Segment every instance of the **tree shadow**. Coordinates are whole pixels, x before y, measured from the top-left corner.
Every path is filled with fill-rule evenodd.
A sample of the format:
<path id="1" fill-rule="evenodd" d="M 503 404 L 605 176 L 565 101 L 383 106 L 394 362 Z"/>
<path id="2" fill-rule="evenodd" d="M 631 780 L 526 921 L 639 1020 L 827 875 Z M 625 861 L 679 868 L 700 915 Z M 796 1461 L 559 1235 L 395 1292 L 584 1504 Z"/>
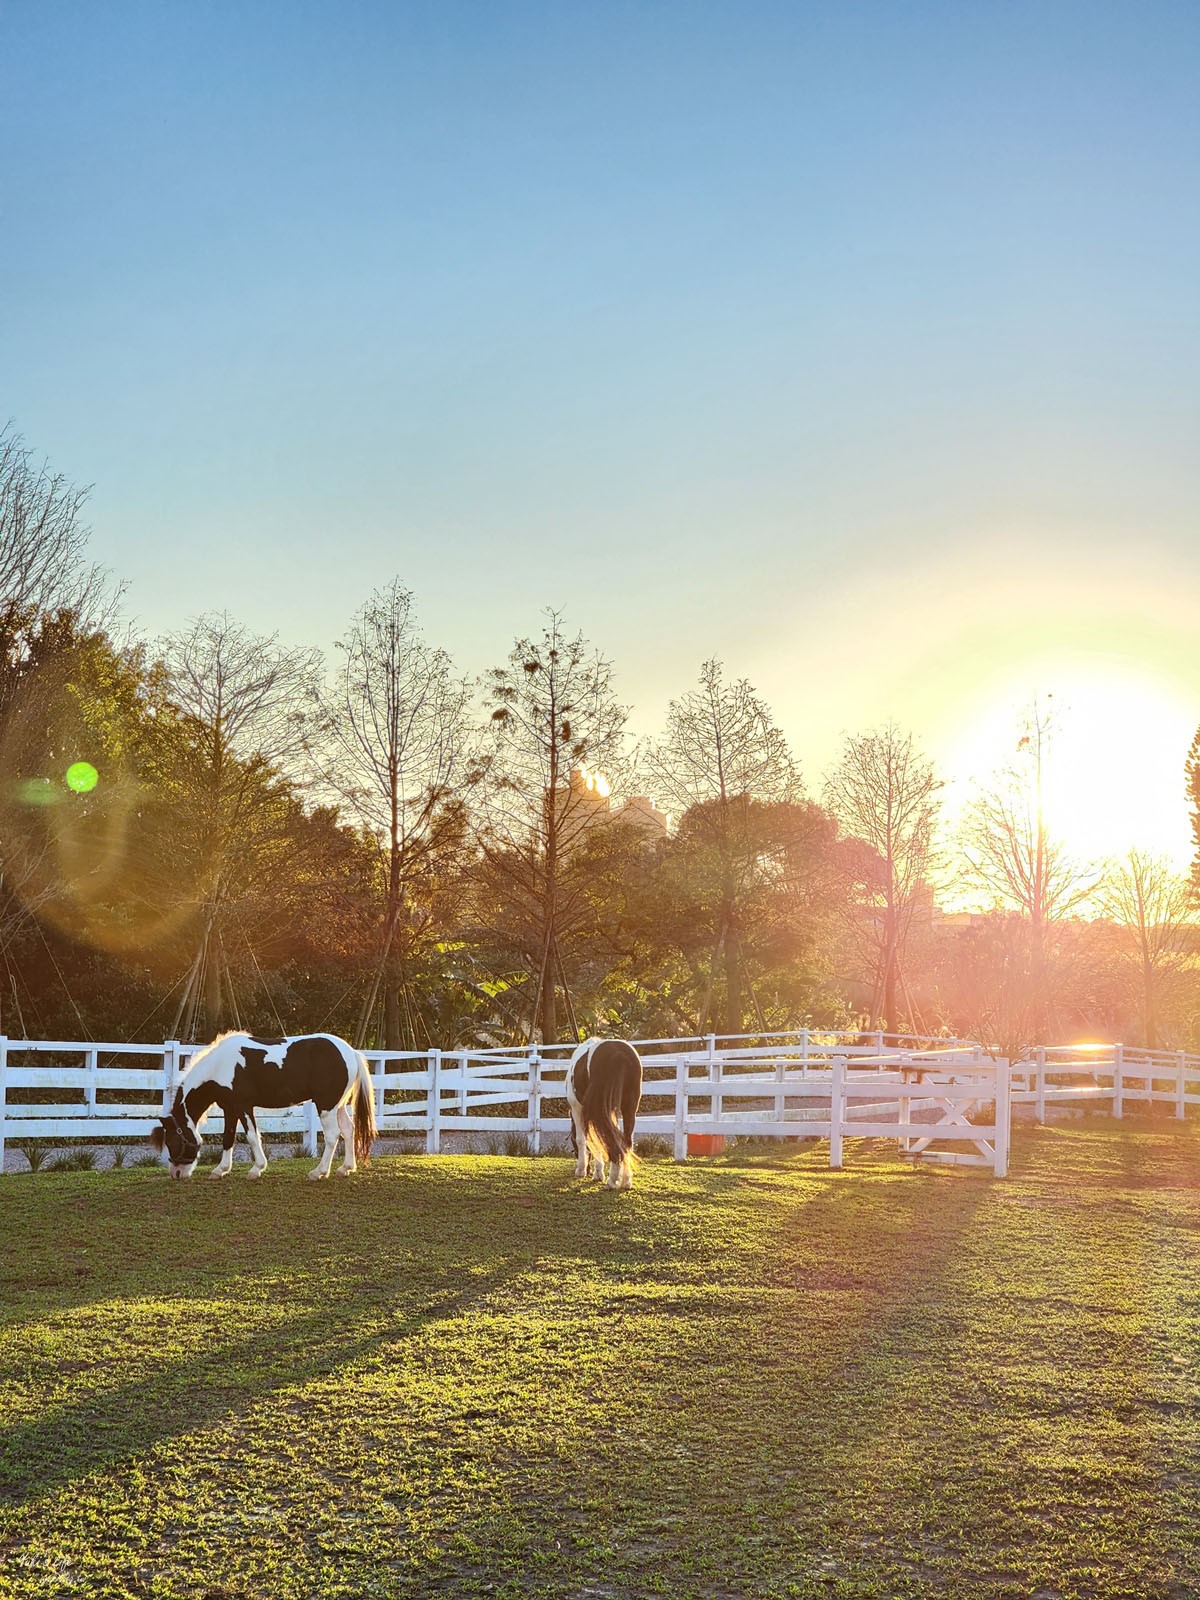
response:
<path id="1" fill-rule="evenodd" d="M 404 1309 L 395 1293 L 356 1290 L 242 1338 L 227 1339 L 184 1360 L 165 1358 L 143 1377 L 97 1394 L 89 1391 L 30 1420 L 7 1428 L 0 1442 L 0 1504 L 13 1508 L 91 1473 L 107 1470 L 169 1439 L 227 1421 L 280 1392 L 320 1380 L 345 1381 L 346 1369 L 359 1366 L 373 1355 L 409 1339 L 437 1323 L 461 1315 L 503 1286 L 524 1264 L 504 1256 L 490 1259 L 484 1270 L 464 1264 L 470 1280 L 463 1287 L 440 1292 L 419 1309 Z"/>
<path id="2" fill-rule="evenodd" d="M 1179 1152 L 1165 1174 L 1148 1172 L 1149 1148 L 1077 1149 L 1074 1172 L 1058 1169 L 1039 1132 L 1022 1152 L 1019 1185 L 949 1173 L 907 1174 L 880 1170 L 866 1186 L 848 1171 L 779 1228 L 778 1249 L 760 1257 L 761 1280 L 785 1292 L 742 1327 L 743 1350 L 714 1367 L 702 1307 L 678 1324 L 672 1353 L 682 1371 L 706 1364 L 705 1392 L 693 1403 L 681 1395 L 679 1420 L 690 1449 L 660 1483 L 663 1503 L 693 1499 L 715 1482 L 739 1509 L 739 1534 L 761 1554 L 771 1549 L 794 1594 L 943 1593 L 991 1597 L 1032 1593 L 1054 1579 L 1076 1593 L 1158 1593 L 1167 1544 L 1155 1541 L 1151 1495 L 1143 1501 L 1145 1528 L 1109 1556 L 1112 1579 L 1090 1589 L 1089 1563 L 1104 1545 L 1116 1484 L 1133 1491 L 1142 1447 L 1122 1434 L 1110 1361 L 1126 1326 L 1114 1290 L 1137 1282 L 1124 1265 L 1105 1261 L 1095 1191 L 1180 1184 L 1180 1173 L 1195 1172 L 1197 1151 Z M 720 1557 L 729 1593 L 755 1586 L 734 1545 Z M 1095 1370 L 1110 1369 L 1103 1385 L 1092 1380 L 1080 1343 L 1089 1328 L 1101 1334 Z M 673 1554 L 658 1541 L 655 1568 L 670 1577 Z M 1012 1224 L 980 1215 L 991 1206 L 1012 1208 Z M 753 1394 L 753 1424 L 736 1423 L 747 1394 Z M 622 1506 L 636 1537 L 639 1508 Z M 1069 1264 L 1059 1246 L 1077 1232 Z M 1092 1419 L 1103 1429 L 1087 1440 Z M 1099 1458 L 1111 1451 L 1113 1473 Z"/>
<path id="3" fill-rule="evenodd" d="M 961 1247 L 997 1190 L 994 1179 L 955 1172 L 908 1171 L 860 1157 L 855 1169 L 807 1172 L 802 1204 L 767 1194 L 768 1228 L 749 1261 L 714 1279 L 708 1292 L 669 1294 L 650 1301 L 617 1284 L 599 1292 L 596 1309 L 620 1318 L 638 1310 L 661 1320 L 662 1332 L 653 1348 L 642 1338 L 633 1385 L 621 1369 L 626 1353 L 616 1344 L 612 1361 L 620 1379 L 619 1450 L 581 1453 L 556 1463 L 556 1506 L 605 1505 L 605 1521 L 589 1527 L 590 1542 L 639 1554 L 658 1579 L 682 1590 L 700 1573 L 720 1573 L 720 1594 L 760 1592 L 763 1555 L 770 1551 L 781 1583 L 795 1578 L 799 1550 L 827 1553 L 845 1503 L 843 1473 L 872 1416 L 884 1417 L 910 1366 L 929 1357 L 929 1337 L 944 1335 L 947 1319 L 928 1313 L 962 1263 Z M 539 1502 L 536 1519 L 514 1506 L 509 1536 L 533 1552 L 548 1512 Z M 713 1503 L 737 1506 L 736 1519 L 695 1517 L 694 1510 Z M 564 1594 L 588 1574 L 568 1553 L 562 1575 Z M 603 1268 L 612 1261 L 602 1242 L 588 1257 Z M 817 1572 L 811 1593 L 828 1593 L 829 1574 Z M 856 1412 L 852 1440 L 846 1438 L 847 1414 Z"/>
<path id="4" fill-rule="evenodd" d="M 496 1467 L 487 1496 L 464 1508 L 461 1530 L 499 1571 L 544 1559 L 548 1525 L 587 1506 L 588 1539 L 624 1544 L 640 1574 L 690 1572 L 707 1561 L 727 1573 L 731 1592 L 755 1592 L 753 1580 L 738 1588 L 739 1555 L 727 1517 L 691 1519 L 688 1509 L 710 1504 L 714 1482 L 739 1506 L 738 1522 L 785 1571 L 797 1548 L 785 1540 L 783 1512 L 810 1542 L 829 1537 L 794 1500 L 834 1495 L 846 1454 L 836 1428 L 850 1395 L 883 1408 L 911 1358 L 910 1318 L 955 1267 L 960 1242 L 996 1185 L 967 1174 L 913 1172 L 853 1152 L 846 1172 L 797 1166 L 802 1185 L 750 1168 L 671 1169 L 670 1181 L 625 1195 L 575 1189 L 566 1162 L 527 1171 L 515 1187 L 488 1173 L 451 1175 L 413 1163 L 411 1188 L 389 1185 L 338 1202 L 323 1192 L 297 1202 L 298 1226 L 316 1229 L 302 1264 L 310 1275 L 334 1268 L 330 1301 L 182 1359 L 170 1359 L 103 1394 L 83 1394 L 9 1431 L 0 1454 L 0 1504 L 15 1507 L 97 1471 L 107 1471 L 177 1436 L 224 1423 L 288 1391 L 390 1358 L 387 1349 L 491 1299 L 493 1311 L 540 1314 L 581 1262 L 584 1276 L 562 1299 L 564 1359 L 528 1395 L 535 1424 L 524 1459 Z M 615 1386 L 621 1413 L 609 1439 L 564 1453 L 556 1438 L 560 1406 L 586 1409 L 571 1341 L 589 1337 L 577 1319 L 593 1313 L 612 1320 L 601 1351 L 588 1351 L 587 1386 Z M 215 1285 L 295 1266 L 296 1240 L 273 1238 L 224 1261 L 220 1244 L 204 1246 L 200 1287 L 187 1259 L 164 1261 L 161 1294 L 212 1293 Z M 181 1215 L 174 1195 L 147 1237 L 151 1254 L 243 1211 L 218 1191 Z M 361 1206 L 369 1206 L 362 1256 L 337 1256 L 339 1234 Z M 459 1581 L 438 1557 L 426 1568 L 430 1589 L 444 1579 L 452 1593 L 473 1593 L 478 1567 Z M 148 1293 L 144 1264 L 117 1263 L 115 1279 L 131 1295 Z M 586 1577 L 585 1555 L 558 1557 L 564 1586 Z M 646 1531 L 665 1506 L 681 1513 L 677 1531 Z M 624 1336 L 623 1319 L 633 1313 L 651 1337 Z M 420 1191 L 426 1207 L 416 1219 L 401 1206 Z M 508 1295 L 512 1280 L 533 1275 L 536 1286 Z"/>

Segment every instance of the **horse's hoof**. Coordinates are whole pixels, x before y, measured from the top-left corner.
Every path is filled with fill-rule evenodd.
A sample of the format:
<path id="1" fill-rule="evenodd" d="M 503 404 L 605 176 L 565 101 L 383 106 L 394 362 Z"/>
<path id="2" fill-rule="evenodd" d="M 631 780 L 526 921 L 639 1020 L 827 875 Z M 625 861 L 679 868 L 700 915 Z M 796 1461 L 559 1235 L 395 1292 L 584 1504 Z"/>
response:
<path id="1" fill-rule="evenodd" d="M 355 1167 L 341 1167 L 338 1170 L 340 1176 L 347 1177 L 355 1174 L 357 1170 Z"/>
<path id="2" fill-rule="evenodd" d="M 211 1179 L 220 1179 L 227 1175 L 230 1169 L 217 1167 L 209 1175 Z"/>
<path id="3" fill-rule="evenodd" d="M 328 1171 L 323 1171 L 319 1169 L 315 1169 L 308 1174 L 309 1181 L 319 1181 L 328 1177 Z"/>
<path id="4" fill-rule="evenodd" d="M 260 1179 L 266 1167 L 252 1167 L 247 1175 L 250 1180 Z"/>

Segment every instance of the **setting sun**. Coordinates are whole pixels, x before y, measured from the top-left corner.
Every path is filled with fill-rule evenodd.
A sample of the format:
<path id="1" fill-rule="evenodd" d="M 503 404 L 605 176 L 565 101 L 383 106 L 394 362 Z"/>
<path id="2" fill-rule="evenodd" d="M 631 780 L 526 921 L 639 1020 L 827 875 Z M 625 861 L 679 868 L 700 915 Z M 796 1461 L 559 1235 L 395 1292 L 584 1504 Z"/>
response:
<path id="1" fill-rule="evenodd" d="M 950 812 L 968 802 L 973 784 L 989 782 L 998 769 L 1017 757 L 1024 721 L 1035 699 L 1050 716 L 1050 729 L 1043 756 L 1042 797 L 1047 826 L 1081 862 L 1123 855 L 1132 847 L 1167 856 L 1182 870 L 1191 860 L 1192 844 L 1184 788 L 1184 763 L 1198 720 L 1197 708 L 1166 678 L 1103 661 L 1045 659 L 1013 675 L 1007 686 L 984 701 L 970 721 L 956 727 L 946 739 L 945 766 L 951 783 Z"/>

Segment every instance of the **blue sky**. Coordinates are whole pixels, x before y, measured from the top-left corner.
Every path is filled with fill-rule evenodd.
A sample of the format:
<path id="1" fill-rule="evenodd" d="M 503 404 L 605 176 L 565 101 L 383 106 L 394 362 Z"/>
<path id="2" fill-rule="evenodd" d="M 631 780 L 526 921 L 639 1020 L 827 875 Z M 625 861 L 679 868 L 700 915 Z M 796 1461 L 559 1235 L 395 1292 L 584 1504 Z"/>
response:
<path id="1" fill-rule="evenodd" d="M 91 482 L 95 553 L 130 581 L 129 608 L 152 633 L 214 606 L 293 639 L 328 645 L 372 586 L 398 572 L 417 593 L 426 627 L 472 673 L 493 664 L 548 604 L 560 606 L 618 663 L 621 688 L 647 729 L 713 652 L 764 689 L 814 780 L 842 733 L 897 717 L 952 768 L 1016 695 L 1070 680 L 1080 703 L 1115 672 L 1148 684 L 1177 742 L 1200 721 L 1200 452 L 1200 95 L 1200 10 L 1193 5 L 677 4 L 71 4 L 11 0 L 5 18 L 3 249 L 0 255 L 0 411 L 72 478 Z M 1178 749 L 1152 775 L 1181 818 Z"/>

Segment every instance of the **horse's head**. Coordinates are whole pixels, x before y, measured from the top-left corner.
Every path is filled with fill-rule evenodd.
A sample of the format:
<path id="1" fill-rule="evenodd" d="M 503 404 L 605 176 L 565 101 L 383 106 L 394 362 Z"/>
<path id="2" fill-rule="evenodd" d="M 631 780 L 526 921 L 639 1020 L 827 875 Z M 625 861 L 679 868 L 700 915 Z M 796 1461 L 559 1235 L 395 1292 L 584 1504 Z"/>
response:
<path id="1" fill-rule="evenodd" d="M 162 1117 L 150 1135 L 152 1146 L 160 1153 L 165 1149 L 169 1160 L 171 1177 L 177 1179 L 188 1178 L 195 1169 L 201 1148 L 201 1141 L 197 1131 L 179 1100 L 168 1115 Z"/>

